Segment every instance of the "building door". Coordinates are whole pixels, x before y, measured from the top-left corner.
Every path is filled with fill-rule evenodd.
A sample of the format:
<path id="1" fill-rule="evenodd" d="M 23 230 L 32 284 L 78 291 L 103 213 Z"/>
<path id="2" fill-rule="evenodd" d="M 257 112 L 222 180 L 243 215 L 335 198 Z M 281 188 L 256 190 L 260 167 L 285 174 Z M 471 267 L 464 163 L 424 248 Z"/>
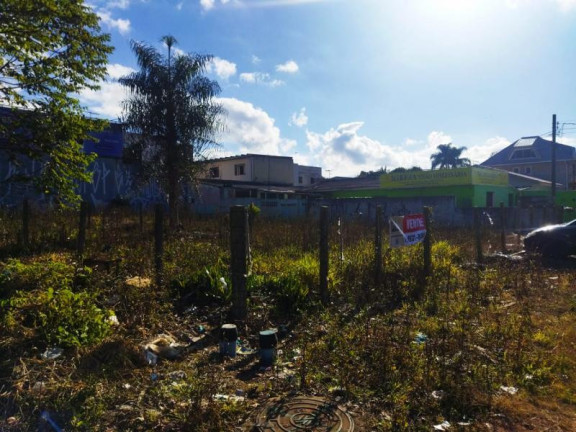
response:
<path id="1" fill-rule="evenodd" d="M 486 195 L 486 207 L 488 208 L 493 207 L 494 192 L 487 192 Z"/>

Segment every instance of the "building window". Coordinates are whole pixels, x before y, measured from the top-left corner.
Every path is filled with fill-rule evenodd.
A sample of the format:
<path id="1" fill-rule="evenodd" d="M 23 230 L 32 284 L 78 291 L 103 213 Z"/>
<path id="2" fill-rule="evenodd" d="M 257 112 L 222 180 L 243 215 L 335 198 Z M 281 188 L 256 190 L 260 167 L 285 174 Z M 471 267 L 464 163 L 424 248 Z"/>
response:
<path id="1" fill-rule="evenodd" d="M 220 176 L 219 171 L 219 167 L 211 167 L 209 170 L 209 177 L 212 178 L 219 178 Z"/>
<path id="2" fill-rule="evenodd" d="M 531 168 L 532 167 L 525 167 L 525 174 L 530 175 L 532 173 Z"/>
<path id="3" fill-rule="evenodd" d="M 234 166 L 234 170 L 235 176 L 238 176 L 245 175 L 245 164 L 237 164 L 235 165 Z"/>
<path id="4" fill-rule="evenodd" d="M 315 183 L 315 178 L 313 177 L 310 178 L 310 183 L 313 184 Z"/>
<path id="5" fill-rule="evenodd" d="M 535 152 L 531 149 L 520 149 L 514 151 L 511 156 L 510 159 L 526 159 L 535 158 L 537 157 Z"/>
<path id="6" fill-rule="evenodd" d="M 513 170 L 514 173 L 519 173 L 520 169 L 518 167 L 514 167 Z"/>
<path id="7" fill-rule="evenodd" d="M 298 179 L 298 183 L 301 184 L 303 183 L 303 179 L 302 176 L 299 176 Z"/>

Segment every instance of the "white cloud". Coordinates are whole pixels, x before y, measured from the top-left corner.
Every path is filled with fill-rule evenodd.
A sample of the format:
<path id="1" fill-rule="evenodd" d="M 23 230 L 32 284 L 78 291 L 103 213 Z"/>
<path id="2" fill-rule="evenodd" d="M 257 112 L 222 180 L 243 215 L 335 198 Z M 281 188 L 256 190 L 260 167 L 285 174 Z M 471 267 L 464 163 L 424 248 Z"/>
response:
<path id="1" fill-rule="evenodd" d="M 282 138 L 279 128 L 275 126 L 275 120 L 269 116 L 266 112 L 250 103 L 231 98 L 219 98 L 217 102 L 221 103 L 227 114 L 225 118 L 225 131 L 220 140 L 225 144 L 227 148 L 234 148 L 240 153 L 250 153 L 280 155 L 285 154 L 296 145 L 296 141 Z"/>
<path id="2" fill-rule="evenodd" d="M 234 5 L 238 7 L 255 8 L 290 6 L 294 6 L 306 4 L 319 3 L 328 2 L 332 2 L 335 0 L 238 0 L 234 2 Z"/>
<path id="3" fill-rule="evenodd" d="M 118 30 L 120 34 L 124 35 L 130 32 L 131 25 L 130 20 L 120 19 L 113 19 L 110 12 L 103 10 L 99 10 L 97 14 L 102 22 L 103 23 L 110 28 Z"/>
<path id="4" fill-rule="evenodd" d="M 554 0 L 559 6 L 562 11 L 570 11 L 574 9 L 576 9 L 576 0 Z"/>
<path id="5" fill-rule="evenodd" d="M 563 144 L 572 146 L 576 146 L 576 138 L 572 137 L 567 137 L 563 136 L 565 137 L 559 137 L 557 138 L 557 142 Z"/>
<path id="6" fill-rule="evenodd" d="M 252 63 L 256 65 L 260 63 L 261 61 L 261 60 L 258 56 L 254 55 L 252 55 Z"/>
<path id="7" fill-rule="evenodd" d="M 276 79 L 272 79 L 268 73 L 256 72 L 250 73 L 240 73 L 240 81 L 242 81 L 251 84 L 260 84 L 272 87 L 276 87 L 284 85 L 285 83 L 284 81 Z"/>
<path id="8" fill-rule="evenodd" d="M 109 64 L 107 67 L 107 72 L 108 78 L 112 80 L 116 80 L 135 71 L 133 68 L 129 67 L 119 64 Z"/>
<path id="9" fill-rule="evenodd" d="M 326 170 L 331 170 L 331 176 L 356 176 L 363 170 L 367 171 L 377 169 L 383 166 L 402 166 L 403 162 L 397 153 L 390 147 L 368 137 L 357 134 L 364 122 L 354 122 L 340 125 L 324 133 L 318 133 L 307 131 L 307 144 L 312 158 L 307 162 L 319 166 Z"/>
<path id="10" fill-rule="evenodd" d="M 331 176 L 356 176 L 362 171 L 374 170 L 384 167 L 391 169 L 402 167 L 408 168 L 418 166 L 424 169 L 430 169 L 430 156 L 435 150 L 437 145 L 451 142 L 451 137 L 442 132 L 434 131 L 429 134 L 426 141 L 408 138 L 403 145 L 395 146 L 387 145 L 359 133 L 364 122 L 344 123 L 324 133 L 318 133 L 307 131 L 307 144 L 310 155 L 306 160 L 307 164 L 320 166 L 326 170 L 331 170 Z"/>
<path id="11" fill-rule="evenodd" d="M 576 9 L 576 0 L 549 0 L 557 5 L 562 12 L 568 12 Z M 521 7 L 532 7 L 531 3 L 534 1 L 526 0 L 505 0 L 504 4 L 509 8 L 514 9 Z"/>
<path id="12" fill-rule="evenodd" d="M 294 125 L 298 127 L 302 127 L 306 126 L 308 122 L 308 118 L 305 112 L 306 110 L 305 108 L 301 108 L 299 112 L 292 113 L 291 120 L 288 125 Z"/>
<path id="13" fill-rule="evenodd" d="M 109 64 L 107 67 L 108 75 L 108 79 L 100 84 L 101 88 L 96 91 L 87 89 L 80 92 L 79 97 L 82 104 L 86 106 L 89 112 L 109 119 L 117 119 L 121 116 L 122 110 L 122 102 L 127 95 L 125 88 L 118 83 L 117 79 L 134 71 L 134 69 L 118 64 Z"/>
<path id="14" fill-rule="evenodd" d="M 200 0 L 200 4 L 201 8 L 205 11 L 208 11 L 214 8 L 218 3 L 222 5 L 227 5 L 225 4 L 231 3 L 231 0 Z M 239 5 L 240 1 L 238 0 L 234 0 L 233 4 L 234 3 L 238 3 Z"/>
<path id="15" fill-rule="evenodd" d="M 107 2 L 105 7 L 108 9 L 117 8 L 122 9 L 126 9 L 128 8 L 130 4 L 130 0 L 113 0 Z"/>
<path id="16" fill-rule="evenodd" d="M 215 3 L 215 0 L 200 0 L 200 4 L 203 10 L 204 9 L 206 11 L 210 10 L 214 7 Z"/>
<path id="17" fill-rule="evenodd" d="M 179 11 L 182 10 L 184 2 L 181 2 L 176 5 L 176 9 Z"/>
<path id="18" fill-rule="evenodd" d="M 276 71 L 286 73 L 293 74 L 298 72 L 299 71 L 299 67 L 297 63 L 295 61 L 291 60 L 283 64 L 280 64 L 276 66 Z"/>
<path id="19" fill-rule="evenodd" d="M 226 60 L 218 57 L 214 57 L 210 63 L 207 69 L 209 73 L 214 73 L 220 78 L 226 80 L 230 78 L 231 76 L 235 75 L 237 71 L 236 64 Z"/>
<path id="20" fill-rule="evenodd" d="M 483 162 L 489 158 L 489 157 L 507 147 L 511 142 L 507 139 L 503 137 L 498 136 L 496 137 L 490 138 L 482 144 L 478 145 L 467 146 L 467 150 L 463 152 L 463 156 L 470 159 L 472 164 L 479 164 Z"/>

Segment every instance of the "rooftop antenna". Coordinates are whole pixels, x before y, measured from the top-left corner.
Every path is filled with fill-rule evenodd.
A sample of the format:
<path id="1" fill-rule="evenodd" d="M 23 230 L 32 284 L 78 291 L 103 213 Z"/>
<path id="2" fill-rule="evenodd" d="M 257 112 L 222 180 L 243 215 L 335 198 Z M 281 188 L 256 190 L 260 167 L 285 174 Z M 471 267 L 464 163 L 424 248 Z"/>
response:
<path id="1" fill-rule="evenodd" d="M 330 176 L 332 169 L 326 169 L 324 170 L 328 172 L 328 178 L 332 177 Z"/>

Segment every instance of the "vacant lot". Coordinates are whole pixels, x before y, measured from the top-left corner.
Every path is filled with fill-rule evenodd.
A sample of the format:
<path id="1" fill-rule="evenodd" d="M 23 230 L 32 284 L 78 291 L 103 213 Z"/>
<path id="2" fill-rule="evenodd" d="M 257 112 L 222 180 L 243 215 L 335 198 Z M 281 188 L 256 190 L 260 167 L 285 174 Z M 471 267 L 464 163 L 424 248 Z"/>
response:
<path id="1" fill-rule="evenodd" d="M 163 279 L 156 283 L 152 216 L 116 209 L 89 217 L 83 262 L 76 254 L 77 214 L 32 215 L 27 242 L 23 241 L 18 214 L 3 214 L 0 237 L 0 431 L 55 430 L 217 431 L 252 430 L 257 415 L 271 397 L 318 396 L 332 401 L 352 416 L 358 431 L 434 430 L 576 431 L 576 284 L 573 261 L 547 262 L 536 256 L 513 260 L 486 256 L 482 265 L 476 264 L 475 247 L 470 231 L 436 230 L 433 234 L 431 275 L 424 276 L 422 245 L 389 250 L 384 235 L 381 278 L 375 278 L 374 223 L 363 219 L 330 223 L 329 305 L 322 305 L 319 298 L 318 222 L 312 218 L 293 222 L 254 220 L 251 229 L 251 265 L 247 321 L 238 322 L 238 356 L 224 359 L 219 353 L 220 327 L 228 322 L 232 289 L 229 274 L 228 217 L 201 220 L 183 215 L 179 227 L 165 234 Z M 272 367 L 262 367 L 257 350 L 259 331 L 278 328 L 277 357 Z M 499 248 L 499 232 L 483 231 L 483 249 L 487 255 Z M 155 365 L 147 361 L 143 349 L 154 340 L 159 357 Z M 518 250 L 516 240 L 510 235 L 508 249 Z"/>

